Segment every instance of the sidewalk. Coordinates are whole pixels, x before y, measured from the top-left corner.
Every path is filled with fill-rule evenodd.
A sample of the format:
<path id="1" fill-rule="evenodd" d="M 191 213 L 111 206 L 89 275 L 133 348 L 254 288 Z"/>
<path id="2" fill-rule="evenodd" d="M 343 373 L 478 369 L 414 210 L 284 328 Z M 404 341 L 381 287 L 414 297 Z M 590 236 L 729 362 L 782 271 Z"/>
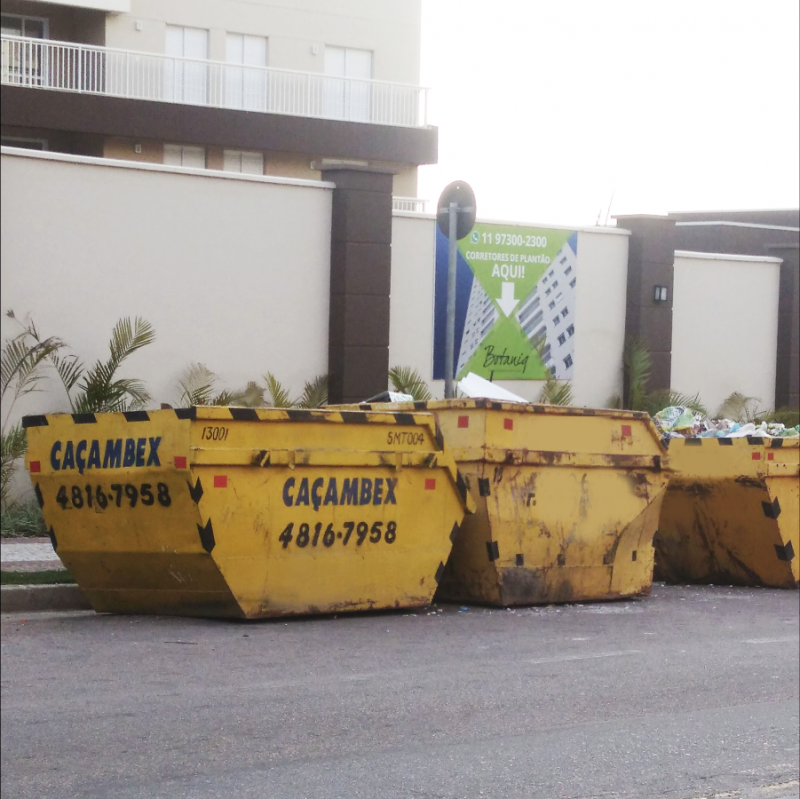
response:
<path id="1" fill-rule="evenodd" d="M 1 571 L 32 572 L 66 570 L 55 552 L 48 537 L 34 538 L 4 539 L 0 540 L 0 567 Z"/>
<path id="2" fill-rule="evenodd" d="M 92 608 L 76 584 L 56 584 L 54 585 L 3 585 L 0 589 L 0 610 L 4 613 L 46 611 L 90 610 Z M 66 570 L 53 548 L 49 538 L 0 539 L 0 569 L 4 572 L 21 572 L 30 574 Z"/>

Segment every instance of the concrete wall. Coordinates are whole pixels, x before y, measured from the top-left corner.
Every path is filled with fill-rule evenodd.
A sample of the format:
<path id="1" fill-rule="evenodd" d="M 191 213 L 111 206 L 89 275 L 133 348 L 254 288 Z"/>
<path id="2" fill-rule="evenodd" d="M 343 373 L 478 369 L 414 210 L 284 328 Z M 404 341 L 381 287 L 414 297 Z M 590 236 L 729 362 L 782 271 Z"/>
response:
<path id="1" fill-rule="evenodd" d="M 614 227 L 579 229 L 576 304 L 575 376 L 572 382 L 574 404 L 588 407 L 605 407 L 611 397 L 621 391 L 621 361 L 624 338 L 628 245 L 628 232 Z M 427 380 L 435 398 L 444 395 L 444 381 L 432 381 L 433 308 L 435 220 L 431 215 L 395 213 L 393 228 L 390 345 L 390 365 L 414 367 Z M 538 398 L 542 385 L 541 381 L 498 381 L 501 386 L 531 401 Z"/>
<path id="2" fill-rule="evenodd" d="M 143 316 L 156 328 L 157 342 L 132 356 L 121 374 L 145 379 L 155 402 L 177 402 L 176 385 L 180 372 L 191 362 L 202 361 L 232 389 L 271 371 L 298 393 L 305 381 L 327 371 L 331 200 L 332 184 L 284 180 L 20 151 L 2 148 L 2 294 L 4 310 L 12 308 L 20 318 L 29 312 L 43 335 L 60 335 L 87 364 L 107 355 L 107 343 L 114 323 L 122 316 Z M 55 412 L 69 409 L 57 384 L 50 392 L 33 395 L 20 412 Z M 1 328 L 3 341 L 17 330 L 3 314 Z"/>
<path id="3" fill-rule="evenodd" d="M 684 393 L 697 393 L 712 415 L 733 391 L 759 399 L 762 409 L 774 408 L 780 267 L 780 258 L 728 255 L 675 251 L 671 388 Z"/>

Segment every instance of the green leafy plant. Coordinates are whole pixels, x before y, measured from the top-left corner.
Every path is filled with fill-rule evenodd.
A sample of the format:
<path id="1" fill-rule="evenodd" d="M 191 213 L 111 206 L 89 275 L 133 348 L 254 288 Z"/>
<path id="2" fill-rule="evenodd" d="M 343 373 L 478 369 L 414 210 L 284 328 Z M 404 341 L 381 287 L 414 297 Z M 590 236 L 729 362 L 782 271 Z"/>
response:
<path id="1" fill-rule="evenodd" d="M 759 416 L 759 398 L 746 396 L 739 392 L 734 391 L 725 399 L 716 414 L 716 418 L 727 419 L 743 424 L 755 422 Z"/>
<path id="2" fill-rule="evenodd" d="M 270 371 L 264 377 L 266 388 L 266 401 L 269 406 L 277 408 L 291 408 L 296 404 L 289 392 Z"/>
<path id="3" fill-rule="evenodd" d="M 4 538 L 15 537 L 21 537 L 42 536 L 46 534 L 47 530 L 38 502 L 34 500 L 28 500 L 4 504 L 0 511 L 0 533 Z"/>
<path id="4" fill-rule="evenodd" d="M 0 402 L 3 406 L 3 420 L 0 429 L 0 506 L 5 508 L 8 502 L 11 480 L 18 460 L 24 456 L 26 451 L 26 435 L 20 424 L 10 424 L 11 413 L 18 400 L 27 395 L 40 390 L 39 385 L 43 377 L 42 366 L 65 344 L 58 337 L 41 338 L 32 320 L 28 318 L 23 322 L 17 319 L 13 311 L 9 310 L 6 315 L 20 325 L 20 333 L 4 342 L 0 364 Z"/>
<path id="5" fill-rule="evenodd" d="M 142 408 L 151 398 L 141 380 L 134 378 L 117 378 L 117 372 L 122 363 L 135 352 L 155 341 L 155 333 L 150 323 L 139 317 L 133 321 L 127 316 L 116 323 L 109 344 L 109 359 L 99 360 L 87 370 L 74 354 L 62 358 L 54 354 L 51 359 L 62 381 L 73 413 L 118 412 Z"/>
<path id="6" fill-rule="evenodd" d="M 263 404 L 263 390 L 254 382 L 248 383 L 246 388 L 240 391 L 222 390 L 216 393 L 216 385 L 219 379 L 216 374 L 201 363 L 189 364 L 182 374 L 178 384 L 179 396 L 178 405 L 183 407 L 200 406 L 221 406 L 238 405 L 257 406 Z"/>
<path id="7" fill-rule="evenodd" d="M 561 406 L 571 406 L 573 401 L 571 384 L 567 382 L 560 382 L 550 375 L 545 381 L 537 401 L 541 404 L 547 404 Z"/>
<path id="8" fill-rule="evenodd" d="M 417 370 L 410 367 L 393 367 L 388 374 L 390 383 L 395 391 L 413 396 L 415 401 L 431 401 L 432 395 L 427 384 Z"/>
<path id="9" fill-rule="evenodd" d="M 297 403 L 297 407 L 304 409 L 320 408 L 327 404 L 328 398 L 328 379 L 327 375 L 319 375 L 311 381 L 305 383 L 303 392 Z"/>
<path id="10" fill-rule="evenodd" d="M 623 395 L 613 397 L 609 400 L 608 407 L 641 411 L 654 415 L 664 408 L 672 406 L 683 406 L 695 413 L 707 416 L 707 410 L 700 399 L 699 394 L 689 395 L 670 389 L 657 389 L 649 391 L 647 387 L 650 379 L 652 367 L 652 358 L 645 344 L 639 338 L 629 337 L 625 343 L 623 351 Z"/>
<path id="11" fill-rule="evenodd" d="M 541 404 L 546 404 L 562 406 L 568 406 L 572 404 L 572 391 L 571 384 L 567 382 L 559 382 L 549 371 L 537 401 Z M 546 338 L 543 336 L 538 336 L 533 339 L 532 343 L 538 354 L 543 364 L 544 362 L 544 352 L 546 344 Z"/>

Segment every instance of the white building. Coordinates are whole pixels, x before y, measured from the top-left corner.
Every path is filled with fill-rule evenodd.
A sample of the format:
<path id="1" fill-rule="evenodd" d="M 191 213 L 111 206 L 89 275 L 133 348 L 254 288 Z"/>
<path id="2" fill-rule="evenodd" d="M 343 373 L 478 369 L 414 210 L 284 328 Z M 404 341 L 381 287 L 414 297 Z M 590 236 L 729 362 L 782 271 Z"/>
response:
<path id="1" fill-rule="evenodd" d="M 499 313 L 494 303 L 484 289 L 477 277 L 474 276 L 465 321 L 456 373 L 458 375 L 478 348 L 499 317 Z"/>
<path id="2" fill-rule="evenodd" d="M 531 342 L 535 343 L 543 339 L 545 343 L 542 353 L 545 365 L 554 377 L 565 380 L 572 378 L 574 364 L 575 296 L 577 256 L 568 243 L 563 246 L 533 290 L 522 304 L 517 314 L 517 319 Z"/>

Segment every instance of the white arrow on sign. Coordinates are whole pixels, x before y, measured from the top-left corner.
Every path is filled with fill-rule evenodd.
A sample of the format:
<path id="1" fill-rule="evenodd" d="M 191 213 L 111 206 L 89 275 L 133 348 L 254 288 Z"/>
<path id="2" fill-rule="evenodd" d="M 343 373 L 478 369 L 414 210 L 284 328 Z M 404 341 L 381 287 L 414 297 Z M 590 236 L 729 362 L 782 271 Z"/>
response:
<path id="1" fill-rule="evenodd" d="M 501 297 L 498 301 L 498 304 L 504 312 L 506 316 L 510 316 L 516 306 L 520 301 L 514 297 L 515 291 L 515 284 L 511 282 L 504 282 L 502 285 L 502 293 Z"/>

